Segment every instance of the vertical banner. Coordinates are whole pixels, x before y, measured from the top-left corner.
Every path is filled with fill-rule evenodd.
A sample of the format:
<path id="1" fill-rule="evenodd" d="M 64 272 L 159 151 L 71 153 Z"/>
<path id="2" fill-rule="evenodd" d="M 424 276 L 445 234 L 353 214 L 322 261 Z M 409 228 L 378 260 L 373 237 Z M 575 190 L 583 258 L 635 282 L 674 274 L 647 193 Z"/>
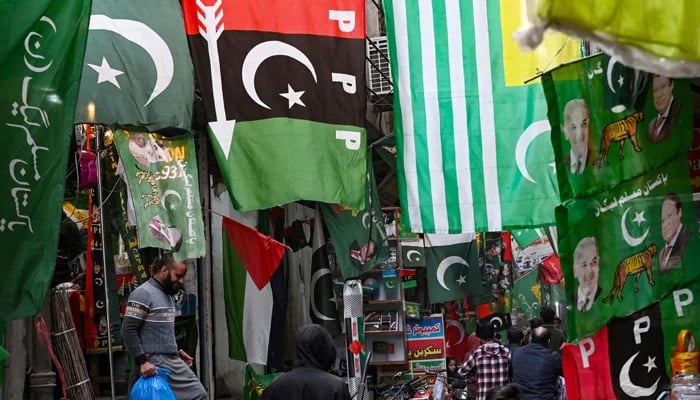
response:
<path id="1" fill-rule="evenodd" d="M 117 129 L 113 133 L 115 142 L 125 173 L 136 216 L 139 247 L 155 247 L 173 251 L 175 257 L 180 260 L 203 257 L 206 251 L 199 192 L 198 173 L 193 135 L 189 134 L 173 137 L 165 137 L 157 133 L 133 132 Z"/>
<path id="2" fill-rule="evenodd" d="M 79 0 L 67 2 L 38 0 L 30 5 L 20 1 L 8 0 L 0 3 L 0 30 L 4 33 L 0 46 L 0 69 L 3 75 L 0 85 L 0 129 L 3 139 L 3 150 L 0 154 L 0 165 L 3 170 L 0 188 L 0 248 L 6 256 L 3 269 L 4 288 L 0 294 L 0 319 L 8 321 L 35 314 L 43 302 L 53 275 L 58 244 L 64 191 L 70 144 L 73 132 L 73 117 L 86 41 L 91 0 Z"/>
<path id="3" fill-rule="evenodd" d="M 214 152 L 235 207 L 239 210 L 263 209 L 300 200 L 340 203 L 357 210 L 365 209 L 366 164 L 365 95 L 365 2 L 361 0 L 322 0 L 309 3 L 302 0 L 270 0 L 262 4 L 256 0 L 238 0 L 234 2 L 185 0 L 183 7 L 191 52 L 205 104 L 207 121 Z"/>

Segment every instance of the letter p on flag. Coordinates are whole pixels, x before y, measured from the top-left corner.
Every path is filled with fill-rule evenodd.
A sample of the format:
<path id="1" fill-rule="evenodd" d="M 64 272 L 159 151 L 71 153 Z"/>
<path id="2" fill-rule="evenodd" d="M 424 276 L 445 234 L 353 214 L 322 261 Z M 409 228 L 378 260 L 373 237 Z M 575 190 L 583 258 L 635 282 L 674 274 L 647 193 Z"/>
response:
<path id="1" fill-rule="evenodd" d="M 338 21 L 338 26 L 341 32 L 352 32 L 355 28 L 355 12 L 351 11 L 329 10 L 329 19 Z"/>
<path id="2" fill-rule="evenodd" d="M 685 306 L 693 303 L 694 299 L 693 292 L 689 289 L 686 288 L 684 289 L 677 290 L 673 292 L 674 301 L 676 312 L 678 317 L 684 317 L 683 306 Z M 683 299 L 680 298 L 684 295 L 685 298 Z"/>

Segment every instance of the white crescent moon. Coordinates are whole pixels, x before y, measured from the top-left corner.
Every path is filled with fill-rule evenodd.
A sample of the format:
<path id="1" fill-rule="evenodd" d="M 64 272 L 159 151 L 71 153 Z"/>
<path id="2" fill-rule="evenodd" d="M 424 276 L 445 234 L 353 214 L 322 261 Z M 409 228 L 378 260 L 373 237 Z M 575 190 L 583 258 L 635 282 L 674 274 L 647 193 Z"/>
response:
<path id="1" fill-rule="evenodd" d="M 316 83 L 317 81 L 316 73 L 312 63 L 305 54 L 295 47 L 280 41 L 267 41 L 259 44 L 252 48 L 247 54 L 242 66 L 242 78 L 244 87 L 250 98 L 263 108 L 270 109 L 259 97 L 256 91 L 255 84 L 255 75 L 260 65 L 269 58 L 275 56 L 286 56 L 294 59 L 306 67 L 311 73 Z"/>
<path id="2" fill-rule="evenodd" d="M 323 275 L 331 274 L 331 270 L 327 268 L 323 268 L 314 272 L 311 278 L 311 286 L 310 301 L 313 314 L 317 319 L 327 321 L 332 321 L 336 319 L 327 316 L 319 311 L 316 304 L 315 297 L 315 290 L 317 282 Z"/>
<path id="3" fill-rule="evenodd" d="M 627 229 L 626 224 L 626 217 L 630 209 L 631 208 L 627 208 L 624 212 L 621 219 L 621 229 L 623 238 L 628 245 L 633 247 L 638 245 L 642 243 L 646 238 L 649 232 L 648 226 L 644 234 L 640 237 L 634 237 L 630 235 Z"/>
<path id="4" fill-rule="evenodd" d="M 451 265 L 456 264 L 463 264 L 469 268 L 469 264 L 461 257 L 457 256 L 450 256 L 443 259 L 438 266 L 437 271 L 437 279 L 439 284 L 446 290 L 451 290 L 446 285 L 444 281 L 444 275 L 446 271 Z"/>
<path id="5" fill-rule="evenodd" d="M 386 281 L 385 286 L 386 284 L 386 288 L 390 289 L 394 289 L 395 288 L 395 284 L 390 281 Z M 389 284 L 392 283 L 391 285 Z"/>
<path id="6" fill-rule="evenodd" d="M 362 223 L 365 229 L 369 229 L 370 228 L 370 224 L 369 219 L 370 215 L 367 211 L 365 214 L 364 212 L 362 219 Z"/>
<path id="7" fill-rule="evenodd" d="M 165 191 L 161 197 L 161 204 L 163 208 L 166 208 L 165 202 L 167 198 L 167 196 L 172 195 L 176 196 L 180 201 L 181 203 L 182 199 L 180 195 L 177 191 L 170 189 L 169 189 Z"/>
<path id="8" fill-rule="evenodd" d="M 489 322 L 494 328 L 499 329 L 503 327 L 504 326 L 504 322 L 502 318 L 499 316 L 493 316 L 489 321 Z M 498 325 L 495 324 L 494 321 L 498 321 Z"/>
<path id="9" fill-rule="evenodd" d="M 660 378 L 657 378 L 656 382 L 652 386 L 647 388 L 638 386 L 632 383 L 630 379 L 629 372 L 631 366 L 636 357 L 640 354 L 637 352 L 626 361 L 619 374 L 619 379 L 620 387 L 624 393 L 631 397 L 645 397 L 653 395 L 656 391 Z"/>
<path id="10" fill-rule="evenodd" d="M 517 142 L 515 152 L 515 158 L 517 167 L 524 178 L 534 183 L 537 183 L 530 175 L 527 169 L 526 162 L 526 156 L 527 150 L 533 140 L 540 135 L 551 130 L 551 128 L 548 120 L 538 120 L 529 125 L 520 136 Z"/>
<path id="11" fill-rule="evenodd" d="M 89 30 L 106 30 L 117 34 L 143 48 L 151 58 L 156 70 L 156 81 L 151 94 L 148 100 L 143 106 L 145 107 L 168 87 L 172 80 L 174 73 L 174 64 L 172 55 L 167 44 L 153 29 L 141 22 L 128 19 L 113 19 L 105 15 L 97 14 L 90 17 Z"/>
<path id="12" fill-rule="evenodd" d="M 448 320 L 446 324 L 447 327 L 453 326 L 457 328 L 458 329 L 460 333 L 460 337 L 458 342 L 454 343 L 455 344 L 450 343 L 451 346 L 455 346 L 460 344 L 464 339 L 465 338 L 465 334 L 463 326 L 457 321 L 453 320 Z"/>
<path id="13" fill-rule="evenodd" d="M 613 93 L 616 93 L 614 86 L 612 82 L 612 74 L 614 67 L 614 65 L 618 62 L 616 57 L 612 56 L 614 57 L 611 57 L 608 63 L 607 70 L 607 83 L 609 87 Z"/>
<path id="14" fill-rule="evenodd" d="M 420 260 L 420 251 L 416 250 L 408 250 L 406 254 L 406 259 L 411 262 L 416 262 Z M 415 260 L 411 258 L 414 254 L 418 256 L 417 257 Z"/>

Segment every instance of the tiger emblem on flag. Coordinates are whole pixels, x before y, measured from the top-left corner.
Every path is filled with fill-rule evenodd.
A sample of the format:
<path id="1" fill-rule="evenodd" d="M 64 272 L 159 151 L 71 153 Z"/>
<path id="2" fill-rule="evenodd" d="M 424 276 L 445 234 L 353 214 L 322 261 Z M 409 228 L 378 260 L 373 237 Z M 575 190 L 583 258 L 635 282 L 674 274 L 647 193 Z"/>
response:
<path id="1" fill-rule="evenodd" d="M 615 273 L 613 286 L 608 296 L 602 299 L 603 303 L 612 303 L 616 294 L 618 301 L 622 301 L 622 292 L 625 284 L 629 276 L 635 276 L 634 289 L 634 293 L 638 292 L 638 285 L 642 272 L 645 272 L 650 285 L 655 285 L 652 273 L 652 264 L 653 258 L 657 251 L 657 245 L 652 243 L 649 247 L 622 260 L 618 265 Z"/>
<path id="2" fill-rule="evenodd" d="M 612 142 L 618 142 L 619 146 L 618 156 L 620 160 L 624 160 L 624 147 L 625 139 L 629 139 L 632 144 L 635 151 L 640 153 L 641 149 L 638 143 L 637 133 L 639 121 L 643 120 L 644 116 L 643 112 L 637 112 L 622 119 L 610 123 L 605 126 L 601 140 L 600 153 L 600 162 L 607 166 L 608 164 L 608 152 Z"/>

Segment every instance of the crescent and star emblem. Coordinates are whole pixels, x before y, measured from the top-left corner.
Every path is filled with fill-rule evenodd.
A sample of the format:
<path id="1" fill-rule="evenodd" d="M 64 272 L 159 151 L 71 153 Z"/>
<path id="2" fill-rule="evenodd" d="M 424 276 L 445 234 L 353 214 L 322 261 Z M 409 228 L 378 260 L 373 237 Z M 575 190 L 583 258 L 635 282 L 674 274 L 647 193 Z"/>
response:
<path id="1" fill-rule="evenodd" d="M 261 100 L 255 87 L 255 76 L 258 69 L 263 62 L 269 58 L 275 56 L 284 56 L 289 57 L 297 61 L 306 67 L 313 77 L 314 81 L 318 83 L 316 72 L 313 65 L 307 56 L 297 48 L 281 41 L 267 41 L 258 44 L 250 50 L 243 61 L 242 70 L 242 78 L 245 91 L 252 100 L 263 108 L 271 109 L 268 105 Z M 290 109 L 295 104 L 305 106 L 301 99 L 304 91 L 295 92 L 290 85 L 288 85 L 288 92 L 279 94 L 288 99 Z"/>
<path id="2" fill-rule="evenodd" d="M 365 229 L 369 229 L 370 227 L 370 214 L 367 212 L 365 212 L 362 217 L 362 224 Z"/>
<path id="3" fill-rule="evenodd" d="M 450 291 L 451 289 L 447 287 L 444 280 L 445 278 L 445 273 L 449 267 L 455 264 L 460 264 L 464 265 L 469 269 L 469 265 L 462 257 L 456 256 L 449 256 L 442 260 L 438 266 L 437 271 L 437 279 L 439 284 L 446 290 Z"/>
<path id="4" fill-rule="evenodd" d="M 406 253 L 406 257 L 407 261 L 412 262 L 417 262 L 421 260 L 420 254 L 421 255 L 420 251 L 416 250 L 408 250 Z M 415 254 L 415 260 L 413 257 Z"/>
<path id="5" fill-rule="evenodd" d="M 452 343 L 448 342 L 447 345 L 448 347 L 455 346 L 459 345 L 464 340 L 465 336 L 464 328 L 463 327 L 458 321 L 453 320 L 449 320 L 445 323 L 447 328 L 451 327 L 455 327 L 459 331 L 460 335 L 459 339 L 456 343 Z"/>
<path id="6" fill-rule="evenodd" d="M 550 132 L 551 128 L 548 120 L 538 120 L 529 125 L 520 136 L 517 142 L 515 150 L 515 158 L 517 167 L 524 178 L 533 183 L 537 183 L 530 175 L 526 165 L 526 157 L 527 151 L 533 140 L 543 133 Z"/>
<path id="7" fill-rule="evenodd" d="M 635 237 L 629 234 L 627 227 L 627 215 L 631 208 L 627 208 L 624 212 L 622 216 L 620 224 L 623 238 L 628 245 L 633 247 L 638 245 L 642 243 L 646 238 L 649 232 L 649 228 L 648 227 L 641 237 Z M 641 223 L 647 221 L 644 217 L 644 211 L 639 212 L 635 212 L 635 217 L 632 222 L 636 222 L 638 226 L 642 224 Z"/>
<path id="8" fill-rule="evenodd" d="M 624 364 L 619 374 L 619 381 L 621 390 L 630 397 L 647 397 L 652 395 L 656 392 L 660 377 L 655 382 L 651 387 L 642 387 L 632 383 L 629 374 L 631 366 L 640 352 L 637 352 L 628 359 Z M 655 357 L 649 357 L 647 363 L 642 364 L 647 367 L 647 373 L 651 371 L 651 369 L 656 368 Z"/>
<path id="9" fill-rule="evenodd" d="M 143 107 L 147 106 L 170 85 L 174 74 L 174 61 L 168 45 L 154 30 L 144 23 L 128 19 L 113 19 L 105 15 L 96 14 L 91 16 L 88 30 L 103 30 L 112 32 L 119 35 L 144 49 L 150 57 L 156 70 L 156 82 L 148 100 Z M 101 65 L 87 64 L 98 73 L 98 83 L 107 81 L 120 88 L 116 78 L 124 72 L 112 69 L 107 60 L 103 57 Z"/>
<path id="10" fill-rule="evenodd" d="M 316 284 L 320 278 L 326 275 L 331 275 L 331 270 L 328 268 L 321 268 L 313 273 L 311 280 L 311 289 L 310 298 L 312 299 L 311 304 L 311 308 L 314 315 L 318 320 L 329 321 L 335 320 L 335 318 L 330 317 L 324 314 L 319 311 L 316 302 L 316 294 L 315 296 L 316 288 Z"/>
<path id="11" fill-rule="evenodd" d="M 182 199 L 180 195 L 177 191 L 170 189 L 169 189 L 165 191 L 161 197 L 161 204 L 164 209 L 167 209 L 166 204 L 167 197 L 171 195 L 177 197 L 177 199 L 182 203 Z M 176 206 L 174 202 L 171 202 L 170 207 L 171 210 L 175 210 Z"/>

